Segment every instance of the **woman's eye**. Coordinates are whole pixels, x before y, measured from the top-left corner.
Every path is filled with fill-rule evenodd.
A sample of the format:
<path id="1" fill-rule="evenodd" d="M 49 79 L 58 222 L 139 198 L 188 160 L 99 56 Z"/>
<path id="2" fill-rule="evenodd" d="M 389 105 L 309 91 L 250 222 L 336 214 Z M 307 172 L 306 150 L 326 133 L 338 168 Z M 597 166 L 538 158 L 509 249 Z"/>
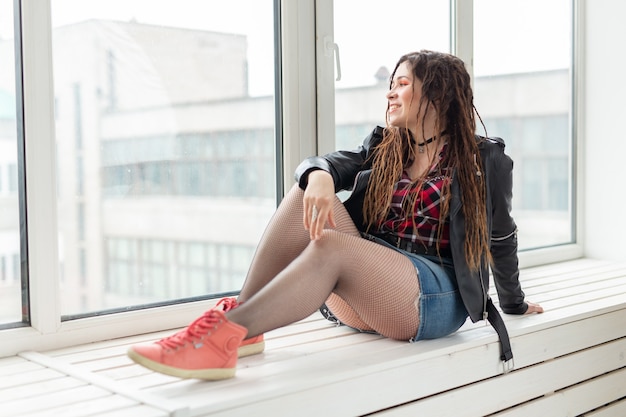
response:
<path id="1" fill-rule="evenodd" d="M 409 83 L 405 81 L 399 81 L 401 82 L 394 83 L 392 84 L 390 89 L 393 89 L 397 87 L 401 87 L 409 85 Z"/>

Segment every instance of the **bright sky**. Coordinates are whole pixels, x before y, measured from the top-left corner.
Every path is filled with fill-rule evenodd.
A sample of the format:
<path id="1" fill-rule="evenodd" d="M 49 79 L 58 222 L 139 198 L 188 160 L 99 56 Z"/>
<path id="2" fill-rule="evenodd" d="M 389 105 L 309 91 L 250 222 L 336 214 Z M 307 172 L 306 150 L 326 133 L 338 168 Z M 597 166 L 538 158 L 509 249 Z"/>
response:
<path id="1" fill-rule="evenodd" d="M 445 0 L 334 0 L 335 42 L 339 44 L 343 80 L 337 83 L 337 87 L 347 87 L 372 83 L 374 74 L 380 66 L 393 67 L 398 57 L 404 53 L 425 48 L 448 51 L 449 45 L 449 2 Z M 250 73 L 250 92 L 254 95 L 272 93 L 273 73 L 273 20 L 272 0 L 51 0 L 53 27 L 74 23 L 89 19 L 103 19 L 127 21 L 135 19 L 140 23 L 153 24 L 243 34 L 247 35 Z M 570 63 L 570 0 L 474 0 L 475 57 L 474 65 L 475 75 L 533 71 L 568 67 Z M 0 39 L 13 38 L 13 0 L 0 0 Z"/>

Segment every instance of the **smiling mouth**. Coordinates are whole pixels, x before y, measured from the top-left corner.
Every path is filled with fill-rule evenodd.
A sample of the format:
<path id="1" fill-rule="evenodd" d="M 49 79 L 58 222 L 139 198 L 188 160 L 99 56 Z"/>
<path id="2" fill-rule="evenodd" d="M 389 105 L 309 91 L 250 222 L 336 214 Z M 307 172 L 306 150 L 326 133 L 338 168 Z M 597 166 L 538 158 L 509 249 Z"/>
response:
<path id="1" fill-rule="evenodd" d="M 391 113 L 397 110 L 401 106 L 395 105 L 390 105 L 388 109 L 388 112 Z"/>

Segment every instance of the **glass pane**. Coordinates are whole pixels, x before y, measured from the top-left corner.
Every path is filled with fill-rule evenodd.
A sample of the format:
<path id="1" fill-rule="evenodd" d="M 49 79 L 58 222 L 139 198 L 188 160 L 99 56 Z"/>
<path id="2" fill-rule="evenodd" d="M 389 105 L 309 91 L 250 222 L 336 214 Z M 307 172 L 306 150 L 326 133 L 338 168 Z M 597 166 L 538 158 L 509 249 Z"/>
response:
<path id="1" fill-rule="evenodd" d="M 526 1 L 474 0 L 474 56 L 476 106 L 486 126 L 488 135 L 501 137 L 505 140 L 507 152 L 515 160 L 513 214 L 518 225 L 520 249 L 528 249 L 572 242 L 574 238 L 573 233 L 572 188 L 571 86 L 572 17 L 570 0 L 532 0 Z"/>
<path id="2" fill-rule="evenodd" d="M 335 95 L 336 149 L 352 149 L 361 144 L 366 135 L 377 125 L 385 126 L 385 114 L 387 103 L 385 95 L 388 89 L 390 74 L 399 58 L 404 54 L 423 49 L 427 49 L 448 52 L 450 43 L 450 10 L 448 1 L 410 0 L 334 0 L 334 38 L 339 47 L 342 79 L 335 82 Z M 355 11 L 358 11 L 358 24 L 355 24 Z"/>
<path id="3" fill-rule="evenodd" d="M 16 124 L 16 97 L 15 54 L 13 4 L 13 0 L 0 0 L 0 301 L 0 324 L 15 323 L 22 321 L 22 292 L 21 288 L 19 208 L 18 175 L 18 142 Z"/>
<path id="4" fill-rule="evenodd" d="M 53 46 L 58 170 L 59 238 L 61 246 L 62 308 L 65 319 L 97 312 L 236 291 L 241 286 L 262 230 L 274 211 L 276 203 L 273 0 L 235 0 L 226 2 L 209 0 L 52 0 Z"/>

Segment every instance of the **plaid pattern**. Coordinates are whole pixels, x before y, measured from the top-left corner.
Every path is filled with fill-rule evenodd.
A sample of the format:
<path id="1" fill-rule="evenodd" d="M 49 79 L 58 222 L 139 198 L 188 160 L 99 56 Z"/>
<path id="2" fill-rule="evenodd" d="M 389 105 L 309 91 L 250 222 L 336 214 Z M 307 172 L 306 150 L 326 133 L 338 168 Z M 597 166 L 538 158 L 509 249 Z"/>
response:
<path id="1" fill-rule="evenodd" d="M 387 219 L 380 225 L 379 234 L 389 234 L 427 246 L 435 246 L 438 239 L 438 234 L 441 198 L 441 193 L 445 184 L 451 181 L 450 176 L 446 175 L 445 168 L 443 175 L 437 169 L 435 164 L 419 190 L 413 185 L 409 176 L 404 171 L 401 179 L 395 185 L 390 209 Z M 450 247 L 449 232 L 449 217 L 444 221 L 440 242 L 440 249 L 446 249 Z M 417 193 L 417 198 L 413 215 L 406 214 L 402 204 L 409 194 Z M 440 162 L 442 157 L 443 151 L 440 155 Z"/>

